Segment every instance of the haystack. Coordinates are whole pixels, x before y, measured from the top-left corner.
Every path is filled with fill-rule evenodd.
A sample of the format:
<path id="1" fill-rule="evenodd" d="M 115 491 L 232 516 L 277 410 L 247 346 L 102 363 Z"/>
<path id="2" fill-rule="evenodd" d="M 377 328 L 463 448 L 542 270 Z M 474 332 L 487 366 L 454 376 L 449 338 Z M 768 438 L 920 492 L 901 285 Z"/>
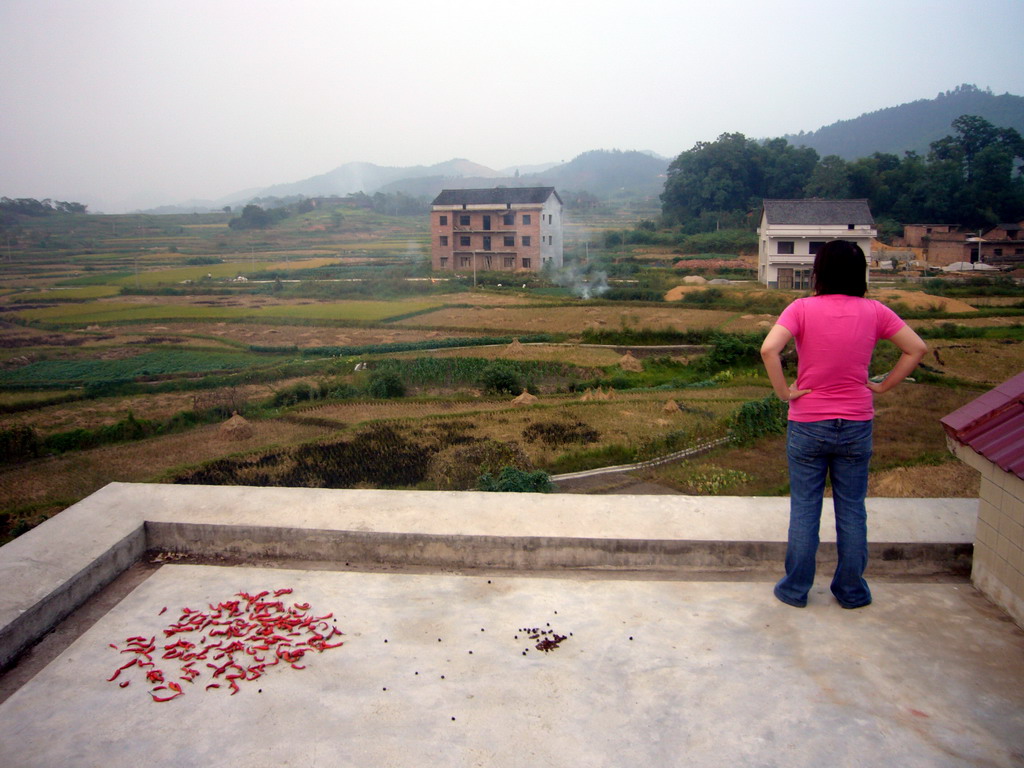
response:
<path id="1" fill-rule="evenodd" d="M 704 278 L 698 275 L 690 275 L 682 278 L 682 283 L 689 285 L 702 285 L 707 284 L 708 281 Z"/>
<path id="2" fill-rule="evenodd" d="M 222 439 L 233 440 L 242 440 L 250 438 L 254 435 L 254 430 L 250 423 L 236 412 L 233 412 L 232 417 L 220 425 L 218 432 L 218 437 Z"/>
<path id="3" fill-rule="evenodd" d="M 521 394 L 512 401 L 514 405 L 531 405 L 537 402 L 539 398 L 531 394 L 525 389 L 524 389 Z"/>
<path id="4" fill-rule="evenodd" d="M 525 348 L 516 337 L 511 343 L 507 345 L 503 351 L 503 356 L 510 357 L 522 357 L 525 353 Z"/>
<path id="5" fill-rule="evenodd" d="M 628 350 L 625 355 L 619 360 L 619 365 L 624 371 L 643 372 L 643 364 L 631 354 Z"/>
<path id="6" fill-rule="evenodd" d="M 668 413 L 672 413 L 679 412 L 681 409 L 677 402 L 673 399 L 667 400 L 662 409 L 663 412 Z"/>
<path id="7" fill-rule="evenodd" d="M 584 402 L 595 401 L 607 401 L 613 399 L 614 395 L 612 390 L 605 392 L 600 386 L 595 389 L 587 389 L 579 400 Z"/>

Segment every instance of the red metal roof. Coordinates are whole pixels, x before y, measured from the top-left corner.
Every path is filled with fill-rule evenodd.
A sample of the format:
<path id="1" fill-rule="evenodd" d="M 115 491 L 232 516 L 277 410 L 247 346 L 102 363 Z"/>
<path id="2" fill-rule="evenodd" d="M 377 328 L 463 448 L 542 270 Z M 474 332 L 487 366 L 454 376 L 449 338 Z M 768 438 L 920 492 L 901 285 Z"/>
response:
<path id="1" fill-rule="evenodd" d="M 1012 472 L 1024 480 L 1024 373 L 1021 373 L 941 419 L 941 423 L 949 436 L 983 456 L 1007 472 Z"/>

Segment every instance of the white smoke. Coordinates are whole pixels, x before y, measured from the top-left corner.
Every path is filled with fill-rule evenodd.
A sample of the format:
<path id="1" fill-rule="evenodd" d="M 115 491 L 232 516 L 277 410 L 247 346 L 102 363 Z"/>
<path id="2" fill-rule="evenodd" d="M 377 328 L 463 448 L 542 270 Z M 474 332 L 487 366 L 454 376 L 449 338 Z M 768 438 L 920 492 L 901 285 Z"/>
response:
<path id="1" fill-rule="evenodd" d="M 579 264 L 574 262 L 564 266 L 553 274 L 551 278 L 555 284 L 566 288 L 579 298 L 585 299 L 596 298 L 608 291 L 607 274 L 603 271 L 596 269 L 591 264 Z"/>

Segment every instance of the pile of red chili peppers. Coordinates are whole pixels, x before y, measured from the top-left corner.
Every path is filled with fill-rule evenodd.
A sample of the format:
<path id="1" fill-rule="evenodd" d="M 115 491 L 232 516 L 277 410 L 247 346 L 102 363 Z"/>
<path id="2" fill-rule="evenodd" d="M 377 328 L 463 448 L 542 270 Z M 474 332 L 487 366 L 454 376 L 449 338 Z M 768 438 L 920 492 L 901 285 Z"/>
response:
<path id="1" fill-rule="evenodd" d="M 205 690 L 230 687 L 232 696 L 239 691 L 239 682 L 258 680 L 270 667 L 284 663 L 294 669 L 304 669 L 303 656 L 312 651 L 319 653 L 343 645 L 342 641 L 331 643 L 333 637 L 344 634 L 329 622 L 334 615 L 314 616 L 308 603 L 294 603 L 286 606 L 281 598 L 292 593 L 292 588 L 271 591 L 266 590 L 254 595 L 243 592 L 237 593 L 236 599 L 208 605 L 209 611 L 199 611 L 184 607 L 177 622 L 163 630 L 165 644 L 158 648 L 157 637 L 134 636 L 127 638 L 123 649 L 114 644 L 109 645 L 122 654 L 132 654 L 127 662 L 116 669 L 108 681 L 114 681 L 129 668 L 144 670 L 146 683 L 154 686 L 149 690 L 154 702 L 166 702 L 185 694 L 181 682 L 192 684 L 208 670 L 213 681 L 205 686 Z M 165 674 L 154 659 L 156 655 L 170 664 L 180 664 L 178 671 Z M 125 689 L 131 682 L 123 679 L 118 685 Z"/>

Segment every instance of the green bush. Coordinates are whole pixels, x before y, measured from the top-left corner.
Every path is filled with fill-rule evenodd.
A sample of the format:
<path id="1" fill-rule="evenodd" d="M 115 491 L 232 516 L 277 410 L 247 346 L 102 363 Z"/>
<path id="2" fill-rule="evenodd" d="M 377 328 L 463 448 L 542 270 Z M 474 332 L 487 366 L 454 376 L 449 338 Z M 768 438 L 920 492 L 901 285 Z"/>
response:
<path id="1" fill-rule="evenodd" d="M 479 382 L 486 392 L 496 394 L 519 394 L 522 389 L 521 380 L 517 371 L 511 364 L 501 361 L 496 361 L 487 365 L 481 373 Z"/>
<path id="2" fill-rule="evenodd" d="M 744 403 L 733 418 L 730 428 L 729 434 L 733 441 L 740 444 L 750 443 L 765 435 L 785 433 L 787 425 L 788 409 L 786 404 L 774 395 L 770 395 L 760 400 Z"/>
<path id="3" fill-rule="evenodd" d="M 504 466 L 496 479 L 490 472 L 485 472 L 480 476 L 477 487 L 478 490 L 492 492 L 549 493 L 554 489 L 548 474 L 542 470 L 532 471 L 525 471 L 509 466 Z"/>
<path id="4" fill-rule="evenodd" d="M 397 374 L 386 370 L 384 371 L 375 371 L 371 376 L 368 387 L 368 392 L 371 397 L 385 399 L 400 398 L 406 395 L 406 389 L 405 385 Z"/>
<path id="5" fill-rule="evenodd" d="M 702 360 L 702 364 L 705 370 L 711 372 L 735 366 L 756 366 L 761 364 L 760 349 L 763 339 L 758 334 L 718 334 L 712 338 L 713 348 Z"/>
<path id="6" fill-rule="evenodd" d="M 964 326 L 949 322 L 943 322 L 931 328 L 922 328 L 917 331 L 922 338 L 936 339 L 980 338 L 986 336 L 986 329 L 979 327 L 972 327 Z"/>
<path id="7" fill-rule="evenodd" d="M 42 453 L 43 447 L 42 442 L 33 428 L 23 425 L 16 425 L 12 427 L 0 430 L 0 463 L 10 463 L 27 460 L 38 456 Z"/>
<path id="8" fill-rule="evenodd" d="M 298 403 L 317 399 L 321 396 L 319 390 L 306 382 L 298 382 L 293 385 L 275 393 L 271 400 L 272 407 L 286 407 L 294 405 Z"/>

